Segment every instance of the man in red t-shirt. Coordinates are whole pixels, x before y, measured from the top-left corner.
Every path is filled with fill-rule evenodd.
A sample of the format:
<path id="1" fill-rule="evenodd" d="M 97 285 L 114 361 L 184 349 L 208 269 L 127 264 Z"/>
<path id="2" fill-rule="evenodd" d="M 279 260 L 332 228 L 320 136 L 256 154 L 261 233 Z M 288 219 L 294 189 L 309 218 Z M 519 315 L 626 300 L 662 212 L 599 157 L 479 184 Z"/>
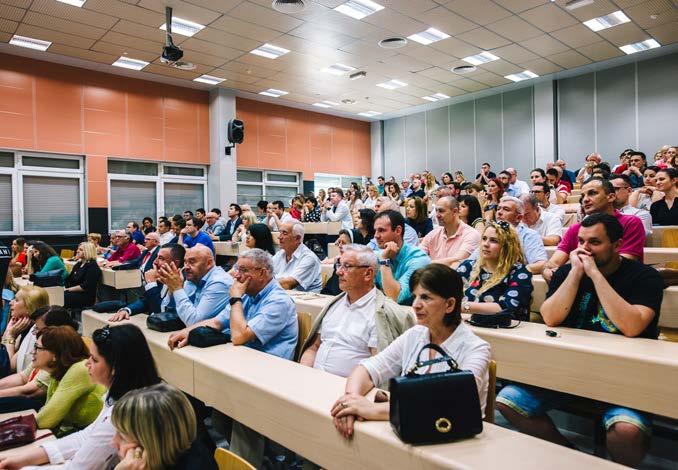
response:
<path id="1" fill-rule="evenodd" d="M 107 263 L 107 267 L 113 267 L 134 259 L 138 258 L 141 254 L 139 247 L 135 244 L 131 242 L 131 233 L 121 230 L 120 230 L 115 233 L 113 241 L 118 248 L 109 258 Z"/>
<path id="2" fill-rule="evenodd" d="M 642 221 L 638 217 L 631 215 L 625 215 L 614 209 L 615 193 L 615 188 L 609 180 L 598 178 L 593 178 L 582 186 L 582 208 L 586 215 L 597 213 L 607 213 L 616 217 L 623 227 L 623 235 L 619 251 L 620 255 L 627 258 L 643 262 L 643 254 L 645 239 L 645 232 Z M 565 233 L 557 249 L 547 263 L 542 273 L 545 280 L 550 283 L 554 270 L 569 261 L 570 252 L 578 247 L 578 235 L 580 223 L 571 225 Z"/>

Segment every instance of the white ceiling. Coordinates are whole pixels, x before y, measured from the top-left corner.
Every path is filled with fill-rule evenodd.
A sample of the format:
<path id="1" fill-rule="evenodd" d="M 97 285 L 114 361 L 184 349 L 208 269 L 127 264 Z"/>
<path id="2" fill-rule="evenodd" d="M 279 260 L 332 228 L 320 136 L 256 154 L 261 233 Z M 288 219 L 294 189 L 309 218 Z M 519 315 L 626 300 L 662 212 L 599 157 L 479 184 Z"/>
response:
<path id="1" fill-rule="evenodd" d="M 314 0 L 298 15 L 285 15 L 272 9 L 270 0 L 87 0 L 82 9 L 53 0 L 0 0 L 0 42 L 8 42 L 14 33 L 53 42 L 45 57 L 100 70 L 124 55 L 151 62 L 144 70 L 123 74 L 144 79 L 172 78 L 172 82 L 197 87 L 192 80 L 203 73 L 227 79 L 218 86 L 236 90 L 246 96 L 272 87 L 290 92 L 274 102 L 305 107 L 318 101 L 352 99 L 356 102 L 332 109 L 343 115 L 375 110 L 385 115 L 406 113 L 428 103 L 421 97 L 439 92 L 455 98 L 511 83 L 503 76 L 527 69 L 542 76 L 624 56 L 619 46 L 654 38 L 663 46 L 678 42 L 678 0 L 595 0 L 593 4 L 571 11 L 564 9 L 564 0 L 375 0 L 386 8 L 359 21 L 332 10 L 346 0 Z M 184 59 L 197 64 L 195 71 L 182 71 L 161 64 L 159 58 L 164 42 L 164 32 L 158 29 L 164 22 L 164 5 L 173 6 L 175 16 L 208 26 L 190 39 L 174 33 L 175 42 L 185 50 Z M 412 35 L 433 26 L 451 37 L 426 46 L 413 42 L 398 50 L 379 49 L 377 42 L 387 37 Z M 622 9 L 632 21 L 600 32 L 593 32 L 581 22 Z M 449 69 L 466 63 L 460 59 L 484 50 L 492 52 L 501 59 L 478 67 L 477 71 L 461 77 Z M 367 78 L 353 81 L 322 72 L 323 68 L 338 62 L 367 72 Z M 292 52 L 274 60 L 248 53 L 265 42 L 288 49 Z M 409 86 L 389 91 L 374 85 L 392 79 L 406 82 Z M 26 55 L 15 46 L 6 46 L 1 51 Z"/>

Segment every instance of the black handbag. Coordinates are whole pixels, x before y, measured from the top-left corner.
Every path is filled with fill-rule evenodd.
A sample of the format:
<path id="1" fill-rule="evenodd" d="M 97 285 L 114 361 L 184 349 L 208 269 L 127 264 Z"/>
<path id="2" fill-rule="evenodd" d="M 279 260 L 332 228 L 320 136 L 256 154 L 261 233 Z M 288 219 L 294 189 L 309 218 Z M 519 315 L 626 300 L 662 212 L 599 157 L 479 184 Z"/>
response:
<path id="1" fill-rule="evenodd" d="M 98 313 L 114 313 L 123 308 L 127 305 L 126 303 L 118 300 L 112 300 L 110 301 L 104 301 L 96 303 L 92 308 L 92 310 Z"/>
<path id="2" fill-rule="evenodd" d="M 503 310 L 495 314 L 472 314 L 468 322 L 470 324 L 477 327 L 492 328 L 515 328 L 520 322 L 514 326 L 511 326 L 513 315 L 510 310 Z"/>
<path id="3" fill-rule="evenodd" d="M 474 375 L 469 371 L 459 370 L 456 361 L 450 357 L 437 345 L 430 343 L 422 348 L 413 367 L 403 376 L 392 378 L 390 382 L 390 421 L 393 428 L 403 442 L 412 444 L 439 443 L 471 437 L 483 431 L 482 418 L 477 387 Z M 443 372 L 420 375 L 416 374 L 417 369 L 446 361 L 451 370 Z M 431 348 L 442 356 L 421 362 L 421 353 Z"/>
<path id="4" fill-rule="evenodd" d="M 197 347 L 204 348 L 227 343 L 231 341 L 230 334 L 226 334 L 214 328 L 206 326 L 201 326 L 190 330 L 188 338 L 188 344 Z"/>
<path id="5" fill-rule="evenodd" d="M 177 331 L 185 328 L 186 326 L 176 312 L 163 312 L 161 313 L 154 313 L 148 316 L 146 324 L 148 328 L 156 331 L 165 332 Z"/>
<path id="6" fill-rule="evenodd" d="M 44 272 L 37 272 L 30 275 L 30 281 L 36 286 L 46 288 L 46 287 L 63 286 L 63 269 L 57 269 Z"/>

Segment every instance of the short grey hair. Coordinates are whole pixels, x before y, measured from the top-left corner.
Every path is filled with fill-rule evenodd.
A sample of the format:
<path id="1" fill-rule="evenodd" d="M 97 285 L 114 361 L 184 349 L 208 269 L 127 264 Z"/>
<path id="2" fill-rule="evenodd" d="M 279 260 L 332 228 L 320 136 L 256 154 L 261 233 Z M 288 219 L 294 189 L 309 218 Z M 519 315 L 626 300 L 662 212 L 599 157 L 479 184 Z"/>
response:
<path id="1" fill-rule="evenodd" d="M 239 255 L 239 259 L 249 259 L 255 264 L 260 267 L 267 269 L 272 275 L 274 271 L 273 266 L 273 259 L 271 255 L 266 251 L 259 248 L 253 248 L 243 252 Z"/>
<path id="2" fill-rule="evenodd" d="M 385 196 L 383 196 L 379 198 L 378 199 L 380 203 L 379 212 L 383 212 L 389 210 L 399 211 L 399 205 L 389 198 Z"/>
<path id="3" fill-rule="evenodd" d="M 516 210 L 518 214 L 523 215 L 524 215 L 524 203 L 518 198 L 511 196 L 503 196 L 500 200 L 500 202 L 513 202 L 516 206 Z"/>
<path id="4" fill-rule="evenodd" d="M 298 236 L 301 237 L 302 241 L 303 241 L 305 231 L 302 223 L 298 221 L 294 221 L 296 222 L 291 222 L 291 230 L 294 236 Z"/>
<path id="5" fill-rule="evenodd" d="M 539 202 L 536 197 L 532 194 L 523 194 L 520 196 L 520 200 L 524 203 L 522 204 L 528 204 L 533 208 L 537 208 L 539 204 Z"/>
<path id="6" fill-rule="evenodd" d="M 456 198 L 452 196 L 445 196 L 438 199 L 438 202 L 445 202 L 450 209 L 454 209 L 458 207 L 458 202 Z"/>
<path id="7" fill-rule="evenodd" d="M 343 246 L 343 254 L 354 253 L 356 256 L 360 265 L 368 266 L 372 268 L 376 271 L 378 266 L 378 261 L 376 253 L 370 248 L 366 245 L 356 244 L 348 244 Z"/>

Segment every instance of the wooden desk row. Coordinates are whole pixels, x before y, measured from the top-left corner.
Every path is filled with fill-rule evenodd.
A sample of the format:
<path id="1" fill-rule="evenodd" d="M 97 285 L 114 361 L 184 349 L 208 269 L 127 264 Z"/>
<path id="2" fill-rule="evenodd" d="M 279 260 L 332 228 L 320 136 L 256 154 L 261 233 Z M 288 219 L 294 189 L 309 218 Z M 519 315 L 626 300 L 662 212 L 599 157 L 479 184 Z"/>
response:
<path id="1" fill-rule="evenodd" d="M 669 248 L 665 247 L 644 247 L 644 264 L 661 264 L 678 261 L 678 247 Z M 557 246 L 546 246 L 545 249 L 549 258 L 550 258 L 557 249 Z"/>
<path id="2" fill-rule="evenodd" d="M 482 433 L 474 438 L 444 445 L 414 446 L 403 444 L 393 432 L 388 422 L 357 422 L 354 438 L 349 442 L 340 437 L 333 426 L 329 411 L 336 399 L 343 394 L 345 379 L 244 347 L 235 347 L 231 344 L 202 349 L 188 347 L 171 352 L 165 344 L 169 334 L 154 332 L 145 328 L 145 315 L 138 315 L 129 320 L 143 330 L 164 379 L 213 407 L 327 469 L 449 469 L 494 468 L 521 469 L 622 468 L 614 463 L 487 423 Z M 83 332 L 88 335 L 105 324 L 105 316 L 86 310 L 83 314 Z"/>
<path id="3" fill-rule="evenodd" d="M 62 286 L 46 287 L 45 289 L 47 292 L 49 297 L 49 301 L 51 305 L 64 306 L 64 287 Z M 19 287 L 30 285 L 34 284 L 27 279 L 19 277 L 14 279 L 15 284 Z"/>

